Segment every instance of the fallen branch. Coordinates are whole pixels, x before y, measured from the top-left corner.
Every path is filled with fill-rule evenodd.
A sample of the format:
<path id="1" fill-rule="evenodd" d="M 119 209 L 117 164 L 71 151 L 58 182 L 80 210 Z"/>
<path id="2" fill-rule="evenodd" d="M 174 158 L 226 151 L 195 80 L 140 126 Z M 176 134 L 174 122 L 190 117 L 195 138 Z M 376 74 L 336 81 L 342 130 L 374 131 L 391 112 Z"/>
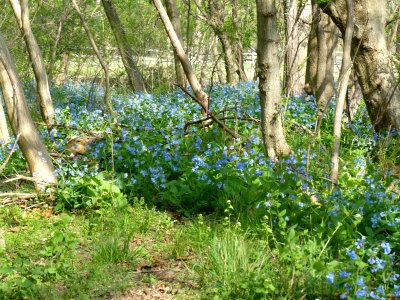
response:
<path id="1" fill-rule="evenodd" d="M 315 133 L 305 126 L 293 120 L 285 120 L 285 121 L 290 123 L 296 126 L 297 127 L 298 127 L 306 132 L 310 135 L 314 135 Z"/>
<path id="2" fill-rule="evenodd" d="M 3 163 L 0 167 L 0 174 L 6 166 L 15 150 L 20 136 L 22 134 L 20 133 L 19 133 L 16 138 L 12 148 L 10 152 L 7 156 L 4 162 Z"/>
<path id="3" fill-rule="evenodd" d="M 36 197 L 37 195 L 38 194 L 26 193 L 15 193 L 9 192 L 7 193 L 0 193 L 0 198 L 10 198 L 27 199 L 31 199 Z"/>
<path id="4" fill-rule="evenodd" d="M 36 183 L 38 184 L 42 184 L 46 183 L 35 178 L 21 175 L 19 175 L 13 178 L 9 179 L 8 179 L 2 182 L 2 184 L 7 183 L 13 182 L 14 181 L 23 180 Z"/>
<path id="5" fill-rule="evenodd" d="M 217 123 L 222 129 L 236 139 L 237 138 L 239 138 L 239 136 L 233 131 L 226 127 L 224 123 L 211 112 L 209 110 L 199 99 L 191 94 L 183 87 L 179 85 L 177 85 L 182 91 L 200 105 L 207 115 L 209 115 L 211 119 Z"/>
<path id="6" fill-rule="evenodd" d="M 203 127 L 207 127 L 211 125 L 214 121 L 211 116 L 209 117 L 207 117 L 199 119 L 194 121 L 186 122 L 184 128 L 184 132 L 187 133 L 188 128 L 192 125 L 203 123 L 206 121 L 212 120 L 213 121 L 206 124 L 203 124 Z M 254 118 L 250 117 L 223 117 L 219 118 L 220 121 L 229 120 L 237 120 L 253 122 L 253 123 L 260 124 L 260 121 Z"/>

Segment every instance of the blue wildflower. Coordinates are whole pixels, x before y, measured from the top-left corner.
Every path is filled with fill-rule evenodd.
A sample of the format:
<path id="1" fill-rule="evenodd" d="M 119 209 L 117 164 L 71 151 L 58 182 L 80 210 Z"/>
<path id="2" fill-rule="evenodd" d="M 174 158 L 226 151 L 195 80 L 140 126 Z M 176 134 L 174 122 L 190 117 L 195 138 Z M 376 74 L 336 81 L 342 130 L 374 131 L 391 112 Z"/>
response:
<path id="1" fill-rule="evenodd" d="M 358 259 L 356 254 L 354 250 L 352 249 L 346 249 L 346 252 L 350 259 L 355 260 L 357 260 Z"/>
<path id="2" fill-rule="evenodd" d="M 381 245 L 382 249 L 384 250 L 384 254 L 388 255 L 389 253 L 390 255 L 391 249 L 390 244 L 386 242 L 382 242 Z"/>
<path id="3" fill-rule="evenodd" d="M 326 275 L 327 281 L 332 284 L 334 283 L 334 273 L 330 273 Z"/>

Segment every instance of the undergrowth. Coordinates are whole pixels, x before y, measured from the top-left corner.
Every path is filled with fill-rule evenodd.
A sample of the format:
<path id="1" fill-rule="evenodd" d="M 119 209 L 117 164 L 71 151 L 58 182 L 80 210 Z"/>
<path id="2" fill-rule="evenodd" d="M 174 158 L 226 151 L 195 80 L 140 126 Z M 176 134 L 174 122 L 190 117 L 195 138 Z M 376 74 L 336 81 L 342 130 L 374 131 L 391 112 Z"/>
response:
<path id="1" fill-rule="evenodd" d="M 344 299 L 367 298 L 380 299 L 400 297 L 398 257 L 399 250 L 399 132 L 393 131 L 380 135 L 373 132 L 364 107 L 360 107 L 355 119 L 343 125 L 339 185 L 333 188 L 329 180 L 333 105 L 329 108 L 318 139 L 310 135 L 314 125 L 316 109 L 313 99 L 301 95 L 286 99 L 283 111 L 288 140 L 293 150 L 291 155 L 275 162 L 265 158 L 257 121 L 260 111 L 256 84 L 245 83 L 237 86 L 215 86 L 211 94 L 211 111 L 226 118 L 226 125 L 239 133 L 241 137 L 234 140 L 214 125 L 201 129 L 201 123 L 188 125 L 201 117 L 199 108 L 180 92 L 159 95 L 114 93 L 112 98 L 116 116 L 115 121 L 100 108 L 101 89 L 95 98 L 88 87 L 69 84 L 51 89 L 57 106 L 57 123 L 64 125 L 54 128 L 50 133 L 43 127 L 41 132 L 50 150 L 61 154 L 54 162 L 60 185 L 49 200 L 37 199 L 38 208 L 26 210 L 17 206 L 3 205 L 0 211 L 0 299 L 77 299 L 117 297 L 126 290 L 138 290 L 163 283 L 172 288 L 166 292 L 176 299 Z M 26 171 L 21 153 L 17 150 L 3 172 L 3 177 Z M 89 131 L 96 141 L 85 145 L 87 151 L 84 155 L 72 153 L 71 140 L 79 142 Z M 6 156 L 12 143 L 1 148 L 1 158 Z M 21 190 L 17 183 L 6 188 Z"/>

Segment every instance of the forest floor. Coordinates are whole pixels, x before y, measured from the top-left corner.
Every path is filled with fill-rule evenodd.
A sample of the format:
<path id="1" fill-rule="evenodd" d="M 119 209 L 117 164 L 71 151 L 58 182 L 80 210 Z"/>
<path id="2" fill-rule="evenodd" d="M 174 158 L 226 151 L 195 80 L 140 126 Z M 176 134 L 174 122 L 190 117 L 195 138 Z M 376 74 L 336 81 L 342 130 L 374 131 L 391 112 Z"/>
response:
<path id="1" fill-rule="evenodd" d="M 143 204 L 138 204 L 124 212 L 110 209 L 95 213 L 75 214 L 55 213 L 54 208 L 40 201 L 42 207 L 27 209 L 23 202 L 13 205 L 3 205 L 0 211 L 0 253 L 9 258 L 21 257 L 9 265 L 1 265 L 0 275 L 9 272 L 14 272 L 16 276 L 9 276 L 10 281 L 4 281 L 0 287 L 16 290 L 13 294 L 15 298 L 42 299 L 199 299 L 199 278 L 190 269 L 196 264 L 197 256 L 189 249 L 178 249 L 176 235 L 183 223 L 178 224 L 164 212 L 146 208 Z M 26 288 L 31 287 L 36 284 L 33 290 Z"/>

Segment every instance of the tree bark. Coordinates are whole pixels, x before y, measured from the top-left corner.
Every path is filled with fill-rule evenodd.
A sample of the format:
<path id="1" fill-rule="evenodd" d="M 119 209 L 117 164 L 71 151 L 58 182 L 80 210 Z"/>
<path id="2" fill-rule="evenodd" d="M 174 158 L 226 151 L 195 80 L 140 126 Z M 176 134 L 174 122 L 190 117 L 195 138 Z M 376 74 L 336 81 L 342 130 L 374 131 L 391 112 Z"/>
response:
<path id="1" fill-rule="evenodd" d="M 299 36 L 297 15 L 298 13 L 298 0 L 285 0 L 284 4 L 285 6 L 285 33 L 286 43 L 285 47 L 284 82 L 285 95 L 300 94 L 301 92 L 301 86 L 296 78 L 296 74 L 298 70 L 298 66 L 299 62 L 298 56 Z"/>
<path id="2" fill-rule="evenodd" d="M 338 184 L 339 166 L 339 160 L 340 144 L 341 132 L 342 118 L 345 102 L 351 69 L 351 56 L 350 58 L 352 36 L 353 34 L 353 0 L 346 0 L 347 4 L 347 23 L 345 32 L 345 36 L 343 44 L 343 57 L 341 69 L 339 79 L 340 77 L 340 83 L 336 108 L 334 121 L 333 140 L 333 149 L 331 159 L 332 170 L 331 171 L 331 180 L 332 184 Z"/>
<path id="3" fill-rule="evenodd" d="M 276 4 L 274 0 L 257 0 L 257 39 L 258 69 L 259 85 L 261 108 L 261 128 L 264 146 L 269 157 L 273 159 L 278 156 L 286 155 L 290 153 L 290 148 L 285 139 L 283 124 L 282 125 L 281 109 L 282 105 L 280 91 L 280 64 L 278 43 L 279 39 L 277 24 L 277 15 Z"/>
<path id="4" fill-rule="evenodd" d="M 72 4 L 78 15 L 80 19 L 82 25 L 87 35 L 91 45 L 96 55 L 103 70 L 105 79 L 105 88 L 104 101 L 107 109 L 111 112 L 113 112 L 113 110 L 111 100 L 110 89 L 109 72 L 107 63 L 104 60 L 97 46 L 93 36 L 87 25 L 85 20 L 76 1 L 77 0 L 71 0 Z"/>
<path id="5" fill-rule="evenodd" d="M 316 84 L 318 61 L 318 46 L 317 31 L 318 25 L 320 18 L 320 10 L 316 1 L 317 0 L 312 0 L 312 21 L 309 35 L 308 40 L 307 54 L 306 75 L 304 88 L 306 93 L 315 96 L 315 94 L 317 83 Z"/>
<path id="6" fill-rule="evenodd" d="M 203 107 L 209 109 L 209 98 L 207 94 L 203 91 L 202 87 L 197 78 L 186 54 L 169 18 L 167 13 L 164 8 L 160 0 L 153 0 L 153 3 L 157 10 L 160 16 L 162 21 L 170 40 L 173 47 L 182 65 L 188 80 L 196 97 Z M 206 114 L 205 110 L 203 108 L 203 114 Z"/>
<path id="7" fill-rule="evenodd" d="M 218 37 L 221 43 L 224 55 L 225 66 L 226 74 L 226 79 L 227 83 L 231 84 L 235 84 L 237 81 L 236 77 L 237 75 L 236 69 L 235 58 L 233 53 L 233 49 L 230 41 L 226 32 L 222 31 L 218 28 L 214 26 L 214 31 Z"/>
<path id="8" fill-rule="evenodd" d="M 102 4 L 110 25 L 117 43 L 120 54 L 132 89 L 138 91 L 146 91 L 145 83 L 141 74 L 133 58 L 133 53 L 131 48 L 127 40 L 125 32 L 116 10 L 111 0 L 102 0 Z"/>
<path id="9" fill-rule="evenodd" d="M 219 62 L 220 58 L 220 54 L 218 52 L 218 37 L 215 37 L 212 43 L 212 52 L 213 60 L 215 65 L 214 67 L 216 72 L 218 76 L 218 80 L 220 84 L 226 83 L 225 82 L 222 69 L 221 70 Z"/>
<path id="10" fill-rule="evenodd" d="M 173 26 L 176 33 L 182 45 L 183 45 L 183 41 L 182 37 L 180 19 L 178 10 L 176 2 L 176 0 L 165 0 L 166 7 L 167 13 Z M 181 86 L 185 87 L 186 85 L 186 79 L 184 71 L 176 51 L 174 51 L 175 71 L 176 75 L 176 79 L 179 86 Z"/>
<path id="11" fill-rule="evenodd" d="M 25 41 L 34 73 L 37 85 L 37 90 L 39 97 L 40 108 L 42 117 L 44 122 L 49 125 L 54 124 L 54 108 L 51 97 L 49 88 L 49 84 L 45 66 L 42 57 L 41 52 L 31 28 L 29 19 L 28 0 L 9 0 L 19 27 Z"/>
<path id="12" fill-rule="evenodd" d="M 19 136 L 18 144 L 26 160 L 32 175 L 36 179 L 35 186 L 38 191 L 51 184 L 57 184 L 57 180 L 54 174 L 54 170 L 51 158 L 43 142 L 40 137 L 38 132 L 32 120 L 26 103 L 24 94 L 15 66 L 2 35 L 0 33 L 0 82 L 10 124 L 15 137 Z"/>
<path id="13" fill-rule="evenodd" d="M 389 54 L 386 43 L 386 35 L 385 31 L 386 17 L 386 2 L 371 0 L 354 0 L 354 32 L 352 40 L 352 55 L 354 58 L 354 66 L 357 73 L 369 116 L 374 127 L 378 131 L 390 128 L 400 129 L 400 91 L 391 67 Z M 323 7 L 324 12 L 328 14 L 339 28 L 343 35 L 345 31 L 347 15 L 346 4 L 346 0 L 335 0 Z"/>
<path id="14" fill-rule="evenodd" d="M 9 130 L 8 129 L 7 122 L 4 109 L 3 106 L 3 102 L 1 98 L 0 99 L 0 144 L 5 144 L 9 142 L 10 140 Z"/>
<path id="15" fill-rule="evenodd" d="M 318 59 L 316 79 L 316 94 L 315 94 L 317 102 L 316 132 L 319 133 L 324 115 L 334 93 L 334 71 L 335 53 L 338 40 L 338 33 L 335 25 L 325 13 L 321 12 L 317 28 L 318 54 Z"/>

